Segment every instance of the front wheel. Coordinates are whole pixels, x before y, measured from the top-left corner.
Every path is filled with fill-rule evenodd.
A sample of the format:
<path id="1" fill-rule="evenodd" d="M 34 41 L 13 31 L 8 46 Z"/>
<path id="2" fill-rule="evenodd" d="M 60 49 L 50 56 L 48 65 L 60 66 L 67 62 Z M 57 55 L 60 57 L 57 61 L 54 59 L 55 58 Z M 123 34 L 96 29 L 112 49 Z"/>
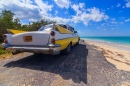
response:
<path id="1" fill-rule="evenodd" d="M 71 51 L 71 42 L 67 47 L 63 52 L 65 53 L 63 54 L 69 54 Z"/>
<path id="2" fill-rule="evenodd" d="M 76 42 L 77 46 L 79 44 L 80 38 L 79 38 L 77 44 Z"/>

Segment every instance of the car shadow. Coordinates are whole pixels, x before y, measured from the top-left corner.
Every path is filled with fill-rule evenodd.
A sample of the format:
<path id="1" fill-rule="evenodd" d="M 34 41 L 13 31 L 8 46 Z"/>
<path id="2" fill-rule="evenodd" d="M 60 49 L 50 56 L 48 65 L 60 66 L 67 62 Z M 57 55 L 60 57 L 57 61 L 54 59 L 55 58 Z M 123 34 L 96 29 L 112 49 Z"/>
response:
<path id="1" fill-rule="evenodd" d="M 64 79 L 66 80 L 71 79 L 76 83 L 80 83 L 81 81 L 85 83 L 86 85 L 87 83 L 87 60 L 88 50 L 85 44 L 82 43 L 82 44 L 77 45 L 72 48 L 72 50 L 71 54 L 67 55 L 65 55 L 61 54 L 56 56 L 46 55 L 33 55 L 20 59 L 19 60 L 10 62 L 4 65 L 4 67 L 17 67 L 31 69 L 36 70 L 45 71 L 53 73 L 58 74 Z"/>

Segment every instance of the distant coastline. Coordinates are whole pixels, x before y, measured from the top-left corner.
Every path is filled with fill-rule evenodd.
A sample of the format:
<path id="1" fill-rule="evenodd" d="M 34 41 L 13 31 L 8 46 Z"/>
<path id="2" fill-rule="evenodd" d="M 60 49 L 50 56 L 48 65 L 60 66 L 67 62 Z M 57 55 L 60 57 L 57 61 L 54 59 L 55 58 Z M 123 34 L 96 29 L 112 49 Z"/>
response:
<path id="1" fill-rule="evenodd" d="M 130 36 L 108 36 L 110 37 L 106 36 L 102 37 L 104 36 L 100 37 L 101 36 L 97 37 L 99 36 L 95 37 L 94 36 L 92 37 L 80 37 L 84 39 L 95 40 L 107 42 L 109 42 L 121 44 L 130 45 Z"/>
<path id="2" fill-rule="evenodd" d="M 90 42 L 92 42 L 96 44 L 99 43 L 105 45 L 103 44 L 108 45 L 114 47 L 118 49 L 130 51 L 130 36 L 116 36 L 106 37 L 108 36 L 101 37 L 97 37 L 99 36 L 95 37 L 94 36 L 92 37 L 84 37 L 86 36 L 80 38 L 83 39 L 87 41 L 88 40 Z"/>

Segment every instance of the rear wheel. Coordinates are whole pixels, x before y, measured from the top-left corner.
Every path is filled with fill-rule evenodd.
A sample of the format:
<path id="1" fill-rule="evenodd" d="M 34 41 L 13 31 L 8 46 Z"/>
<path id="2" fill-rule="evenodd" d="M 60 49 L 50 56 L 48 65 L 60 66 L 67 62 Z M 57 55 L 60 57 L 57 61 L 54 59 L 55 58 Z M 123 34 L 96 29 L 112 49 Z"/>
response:
<path id="1" fill-rule="evenodd" d="M 39 55 L 43 55 L 40 53 L 35 53 L 32 55 L 38 56 Z"/>
<path id="2" fill-rule="evenodd" d="M 16 51 L 11 53 L 13 54 L 11 55 L 15 55 L 21 52 Z"/>
<path id="3" fill-rule="evenodd" d="M 71 51 L 71 42 L 67 47 L 63 52 L 65 53 L 63 54 L 69 54 Z"/>

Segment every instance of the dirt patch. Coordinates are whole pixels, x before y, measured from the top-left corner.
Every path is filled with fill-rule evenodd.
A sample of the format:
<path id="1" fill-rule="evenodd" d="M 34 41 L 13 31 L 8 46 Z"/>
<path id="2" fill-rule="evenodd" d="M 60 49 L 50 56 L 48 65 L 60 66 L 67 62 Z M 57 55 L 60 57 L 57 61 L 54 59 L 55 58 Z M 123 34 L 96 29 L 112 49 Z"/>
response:
<path id="1" fill-rule="evenodd" d="M 6 59 L 11 58 L 12 54 L 11 53 L 7 53 L 5 54 L 1 54 L 0 56 L 0 60 L 2 60 Z"/>

